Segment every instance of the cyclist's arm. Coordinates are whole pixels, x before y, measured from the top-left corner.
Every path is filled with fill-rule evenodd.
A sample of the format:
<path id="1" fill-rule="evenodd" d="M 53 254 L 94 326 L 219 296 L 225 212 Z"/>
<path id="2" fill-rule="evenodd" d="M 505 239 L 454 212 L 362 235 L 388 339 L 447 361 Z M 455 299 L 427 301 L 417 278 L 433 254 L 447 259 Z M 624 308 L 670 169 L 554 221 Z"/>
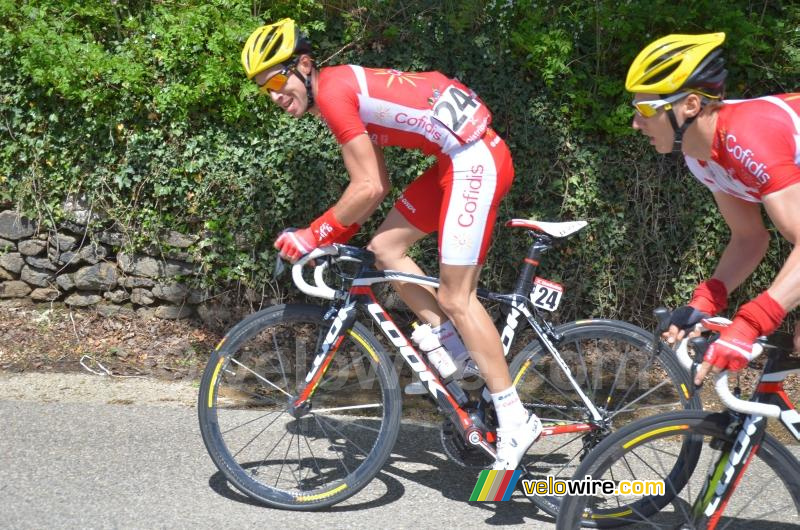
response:
<path id="1" fill-rule="evenodd" d="M 784 237 L 793 245 L 793 249 L 769 289 L 770 295 L 788 311 L 800 304 L 800 251 L 797 246 L 800 241 L 800 195 L 800 183 L 791 185 L 776 192 L 764 196 L 764 204 L 770 218 Z"/>
<path id="2" fill-rule="evenodd" d="M 371 142 L 367 134 L 361 134 L 341 146 L 344 163 L 350 177 L 350 182 L 339 200 L 334 207 L 334 212 L 342 224 L 363 223 L 378 207 L 390 190 L 389 178 L 381 148 Z"/>
<path id="3" fill-rule="evenodd" d="M 769 243 L 769 234 L 764 225 L 759 204 L 746 201 L 722 192 L 715 192 L 714 197 L 720 211 L 731 232 L 731 236 L 728 244 L 722 254 L 712 276 L 723 282 L 729 294 L 750 276 L 762 260 L 767 250 Z"/>

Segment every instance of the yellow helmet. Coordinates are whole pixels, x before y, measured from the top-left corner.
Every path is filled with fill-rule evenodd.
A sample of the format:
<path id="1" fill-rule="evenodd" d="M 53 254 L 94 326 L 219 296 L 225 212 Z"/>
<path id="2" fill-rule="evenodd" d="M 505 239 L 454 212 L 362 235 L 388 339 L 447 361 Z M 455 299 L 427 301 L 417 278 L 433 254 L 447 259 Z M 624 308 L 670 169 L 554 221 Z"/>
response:
<path id="1" fill-rule="evenodd" d="M 248 79 L 251 79 L 260 73 L 274 66 L 285 62 L 297 55 L 311 52 L 310 42 L 301 34 L 294 21 L 288 17 L 272 24 L 259 27 L 250 35 L 241 53 L 241 61 Z"/>
<path id="2" fill-rule="evenodd" d="M 725 39 L 725 32 L 696 35 L 673 34 L 656 40 L 641 51 L 630 66 L 626 80 L 626 90 L 630 92 L 666 95 L 686 89 L 697 89 L 712 95 L 721 94 L 727 72 L 724 67 L 721 45 Z"/>

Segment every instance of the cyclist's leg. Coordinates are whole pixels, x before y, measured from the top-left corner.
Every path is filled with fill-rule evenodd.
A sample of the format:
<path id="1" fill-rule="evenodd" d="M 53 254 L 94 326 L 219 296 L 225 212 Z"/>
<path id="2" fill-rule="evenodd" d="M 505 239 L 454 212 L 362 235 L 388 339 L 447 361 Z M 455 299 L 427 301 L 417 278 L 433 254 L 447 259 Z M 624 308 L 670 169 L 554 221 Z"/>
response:
<path id="1" fill-rule="evenodd" d="M 396 204 L 374 235 L 367 248 L 376 254 L 376 266 L 382 270 L 390 269 L 423 276 L 425 272 L 407 255 L 408 248 L 420 239 L 435 229 L 425 230 L 426 223 L 414 218 L 413 222 L 399 212 Z M 418 317 L 434 326 L 438 326 L 447 319 L 436 301 L 436 294 L 434 288 L 402 282 L 391 283 L 402 300 Z M 437 194 L 436 188 L 431 189 L 430 182 L 426 177 L 432 169 L 436 173 L 436 168 L 431 168 L 411 184 L 410 188 L 423 186 L 428 192 L 419 191 L 421 196 Z M 397 203 L 405 200 L 406 190 Z M 438 211 L 438 203 L 434 211 Z M 441 196 L 441 189 L 437 192 Z"/>
<path id="2" fill-rule="evenodd" d="M 439 304 L 454 324 L 479 367 L 492 396 L 498 421 L 497 461 L 493 468 L 505 470 L 515 469 L 523 455 L 540 434 L 542 427 L 538 417 L 525 409 L 511 381 L 499 334 L 487 312 L 478 299 L 476 293 L 478 276 L 488 248 L 499 203 L 509 190 L 514 174 L 509 150 L 500 137 L 490 130 L 484 138 L 453 153 L 441 163 L 443 168 L 441 180 L 445 198 L 442 202 L 439 231 L 441 285 L 438 294 Z"/>
<path id="3" fill-rule="evenodd" d="M 477 282 L 481 267 L 480 265 L 472 265 L 464 266 L 441 263 L 441 284 L 438 294 L 438 301 L 448 317 L 452 320 L 470 354 L 480 370 L 486 384 L 491 392 L 496 393 L 511 387 L 511 380 L 503 351 L 499 334 L 490 316 L 477 297 L 476 292 Z"/>
<path id="4" fill-rule="evenodd" d="M 440 183 L 444 193 L 439 216 L 439 240 L 441 279 L 438 301 L 459 332 L 483 376 L 490 391 L 496 393 L 512 387 L 499 335 L 490 317 L 476 296 L 477 280 L 490 242 L 499 203 L 509 190 L 514 174 L 510 153 L 505 143 L 490 128 L 484 138 L 440 159 Z"/>

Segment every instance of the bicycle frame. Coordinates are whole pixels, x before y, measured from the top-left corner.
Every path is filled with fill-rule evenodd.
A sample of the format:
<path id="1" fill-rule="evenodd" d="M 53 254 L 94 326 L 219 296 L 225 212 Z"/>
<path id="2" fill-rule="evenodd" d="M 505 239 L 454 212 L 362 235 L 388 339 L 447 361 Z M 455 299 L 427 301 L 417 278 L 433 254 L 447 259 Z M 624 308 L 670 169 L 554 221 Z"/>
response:
<path id="1" fill-rule="evenodd" d="M 692 516 L 707 524 L 707 528 L 714 528 L 721 518 L 729 500 L 743 476 L 753 456 L 758 449 L 766 432 L 767 418 L 776 414 L 744 414 L 731 411 L 732 425 L 738 426 L 738 432 L 735 442 L 729 447 L 720 452 L 719 460 L 711 468 L 701 493 L 696 500 L 692 508 Z M 784 391 L 783 382 L 789 374 L 800 373 L 800 359 L 786 358 L 787 349 L 767 344 L 769 350 L 766 363 L 750 402 L 775 406 L 779 410 L 777 417 L 789 432 L 800 442 L 800 415 Z M 794 484 L 793 499 L 800 499 L 800 484 Z M 796 506 L 800 513 L 800 505 Z"/>
<path id="2" fill-rule="evenodd" d="M 333 320 L 320 349 L 305 380 L 305 385 L 293 403 L 293 408 L 298 409 L 305 407 L 322 379 L 346 333 L 356 319 L 358 307 L 364 307 L 390 343 L 395 347 L 426 387 L 432 397 L 468 442 L 495 457 L 495 450 L 490 444 L 495 441 L 495 433 L 479 428 L 458 401 L 398 327 L 388 313 L 377 300 L 371 286 L 378 283 L 397 281 L 438 288 L 440 283 L 437 278 L 394 271 L 378 271 L 373 268 L 370 261 L 358 259 L 368 256 L 366 252 L 350 247 L 337 247 L 348 255 L 344 258 L 361 262 L 358 272 L 347 291 L 337 291 L 329 313 Z M 541 254 L 552 247 L 552 240 L 547 236 L 533 232 L 534 239 L 512 293 L 501 294 L 479 289 L 477 294 L 480 298 L 500 303 L 508 309 L 501 335 L 505 355 L 508 355 L 522 316 L 529 324 L 540 341 L 555 360 L 591 415 L 592 423 L 578 423 L 546 427 L 542 435 L 551 435 L 582 432 L 597 429 L 602 420 L 602 415 L 581 389 L 555 345 L 558 339 L 551 324 L 544 320 L 528 298 Z M 316 268 L 315 277 L 318 288 L 321 282 L 323 265 Z M 489 400 L 482 394 L 483 401 Z"/>

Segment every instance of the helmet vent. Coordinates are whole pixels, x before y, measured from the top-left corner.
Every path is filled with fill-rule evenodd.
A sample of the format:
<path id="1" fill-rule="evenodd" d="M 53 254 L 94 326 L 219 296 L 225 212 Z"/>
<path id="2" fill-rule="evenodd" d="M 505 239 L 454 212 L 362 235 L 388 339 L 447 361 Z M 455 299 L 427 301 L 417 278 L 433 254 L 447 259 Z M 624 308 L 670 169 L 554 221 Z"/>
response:
<path id="1" fill-rule="evenodd" d="M 276 27 L 272 27 L 262 41 L 262 44 L 259 51 L 260 55 L 264 53 L 270 45 L 273 37 L 276 31 Z"/>
<path id="2" fill-rule="evenodd" d="M 648 78 L 647 82 L 650 84 L 660 82 L 668 77 L 678 69 L 680 63 L 676 63 L 665 69 L 658 71 Z"/>

